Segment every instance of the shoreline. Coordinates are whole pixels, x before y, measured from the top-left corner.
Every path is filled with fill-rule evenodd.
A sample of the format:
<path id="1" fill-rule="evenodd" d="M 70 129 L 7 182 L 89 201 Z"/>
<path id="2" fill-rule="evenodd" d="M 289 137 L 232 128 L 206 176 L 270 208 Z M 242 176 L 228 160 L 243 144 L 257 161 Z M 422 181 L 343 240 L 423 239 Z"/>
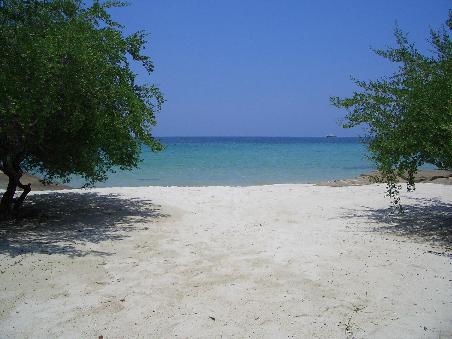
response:
<path id="1" fill-rule="evenodd" d="M 379 178 L 379 173 L 376 171 L 368 173 L 363 173 L 356 177 L 343 179 L 335 179 L 322 181 L 306 182 L 294 183 L 296 182 L 282 183 L 269 183 L 261 184 L 239 185 L 208 185 L 186 186 L 181 186 L 177 185 L 169 186 L 150 185 L 146 186 L 107 186 L 102 188 L 140 187 L 254 187 L 276 185 L 295 185 L 306 184 L 320 186 L 343 187 L 369 185 L 376 183 L 384 183 Z M 442 170 L 419 170 L 415 177 L 415 183 L 431 183 L 448 185 L 452 185 L 452 171 Z M 32 191 L 43 191 L 66 190 L 81 189 L 83 188 L 72 187 L 68 185 L 60 184 L 43 185 L 40 181 L 40 178 L 36 176 L 28 174 L 23 174 L 23 183 L 32 183 Z M 7 178 L 0 170 L 0 190 L 6 189 L 7 182 Z M 407 183 L 404 178 L 399 177 L 399 183 Z"/>
<path id="2" fill-rule="evenodd" d="M 375 183 L 385 183 L 381 179 L 380 175 L 378 171 L 373 171 L 373 172 L 361 174 L 357 177 L 346 179 L 337 179 L 319 182 L 314 184 L 320 186 L 343 187 L 351 186 L 355 186 L 368 185 Z M 444 170 L 419 170 L 415 175 L 415 183 L 432 183 L 437 184 L 452 185 L 452 171 Z M 407 183 L 406 178 L 398 177 L 398 183 Z"/>
<path id="3" fill-rule="evenodd" d="M 73 189 L 70 186 L 62 184 L 55 184 L 45 185 L 40 182 L 40 178 L 37 176 L 31 175 L 27 173 L 26 173 L 22 176 L 21 181 L 22 183 L 26 184 L 30 183 L 31 185 L 32 191 L 41 191 L 54 190 L 58 190 Z M 6 175 L 1 171 L 0 172 L 0 189 L 5 190 L 8 183 L 8 179 Z"/>

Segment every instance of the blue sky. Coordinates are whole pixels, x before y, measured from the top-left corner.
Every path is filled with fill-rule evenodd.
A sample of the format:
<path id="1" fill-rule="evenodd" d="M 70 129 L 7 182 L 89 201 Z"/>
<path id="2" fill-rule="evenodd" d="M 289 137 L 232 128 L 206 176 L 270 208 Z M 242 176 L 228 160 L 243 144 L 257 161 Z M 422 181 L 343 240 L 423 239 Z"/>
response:
<path id="1" fill-rule="evenodd" d="M 322 136 L 331 133 L 341 136 L 355 136 L 360 134 L 360 130 L 344 130 L 337 124 L 345 113 L 329 105 L 329 97 L 333 95 L 345 96 L 351 94 L 354 88 L 349 76 L 365 80 L 387 74 L 395 67 L 371 52 L 370 47 L 382 48 L 393 44 L 393 30 L 396 22 L 421 49 L 428 48 L 426 41 L 430 27 L 435 29 L 445 22 L 452 1 L 443 0 L 380 1 L 346 0 L 341 1 L 267 0 L 197 0 L 131 0 L 129 7 L 112 10 L 113 18 L 126 25 L 129 32 L 144 29 L 150 33 L 146 51 L 153 59 L 156 69 L 149 81 L 159 86 L 167 101 L 157 117 L 159 125 L 153 130 L 156 136 Z"/>

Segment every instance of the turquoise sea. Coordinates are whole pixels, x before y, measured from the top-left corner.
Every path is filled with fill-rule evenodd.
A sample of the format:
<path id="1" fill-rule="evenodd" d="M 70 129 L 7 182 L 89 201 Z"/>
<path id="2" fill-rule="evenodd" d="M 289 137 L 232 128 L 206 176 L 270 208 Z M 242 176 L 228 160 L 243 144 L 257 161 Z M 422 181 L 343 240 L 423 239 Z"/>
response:
<path id="1" fill-rule="evenodd" d="M 142 155 L 142 162 L 139 168 L 132 171 L 118 171 L 112 174 L 107 182 L 97 183 L 97 187 L 114 186 L 147 186 L 151 185 L 164 186 L 253 185 L 284 183 L 309 183 L 326 180 L 348 178 L 373 170 L 373 165 L 366 157 L 366 150 L 358 138 L 264 137 L 167 137 L 159 139 L 166 147 L 162 153 L 154 153 L 144 148 Z M 80 180 L 75 179 L 69 184 L 76 187 L 82 184 Z"/>

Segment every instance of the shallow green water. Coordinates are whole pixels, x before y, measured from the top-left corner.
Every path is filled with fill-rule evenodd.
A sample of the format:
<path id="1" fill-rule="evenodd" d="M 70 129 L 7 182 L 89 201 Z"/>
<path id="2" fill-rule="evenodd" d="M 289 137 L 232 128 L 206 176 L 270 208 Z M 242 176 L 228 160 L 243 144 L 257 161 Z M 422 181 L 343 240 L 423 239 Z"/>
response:
<path id="1" fill-rule="evenodd" d="M 222 185 L 251 185 L 281 183 L 303 183 L 342 178 L 350 178 L 373 169 L 372 163 L 365 158 L 366 150 L 357 138 L 305 138 L 229 137 L 225 138 L 211 137 L 187 137 L 183 138 L 160 138 L 166 146 L 165 151 L 155 154 L 144 148 L 142 155 L 143 160 L 139 168 L 130 172 L 119 171 L 111 175 L 109 180 L 95 186 L 144 186 L 153 185 L 166 186 L 170 185 L 187 186 Z M 70 184 L 77 187 L 83 183 L 75 178 Z"/>

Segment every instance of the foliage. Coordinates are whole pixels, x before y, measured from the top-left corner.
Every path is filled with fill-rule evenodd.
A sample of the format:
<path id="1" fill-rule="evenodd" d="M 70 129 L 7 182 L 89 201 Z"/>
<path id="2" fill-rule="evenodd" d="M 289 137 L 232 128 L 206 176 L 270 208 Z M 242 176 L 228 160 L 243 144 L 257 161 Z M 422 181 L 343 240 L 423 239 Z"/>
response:
<path id="1" fill-rule="evenodd" d="M 370 158 L 374 160 L 388 185 L 388 194 L 397 205 L 399 201 L 399 191 L 401 186 L 397 184 L 397 176 L 404 176 L 408 178 L 407 189 L 411 190 L 415 188 L 414 175 L 419 167 L 426 163 L 432 164 L 441 169 L 452 169 L 452 112 L 451 108 L 452 92 L 452 45 L 449 35 L 452 25 L 452 12 L 449 12 L 448 26 L 436 31 L 430 31 L 430 43 L 433 49 L 426 55 L 421 53 L 408 39 L 406 34 L 396 27 L 395 32 L 397 47 L 384 50 L 375 50 L 376 54 L 385 58 L 399 65 L 398 70 L 390 76 L 369 82 L 354 80 L 360 90 L 353 93 L 353 97 L 347 98 L 331 97 L 332 105 L 347 110 L 344 127 L 349 128 L 362 125 L 366 128 L 366 141 L 370 154 Z"/>
<path id="2" fill-rule="evenodd" d="M 142 31 L 127 36 L 123 26 L 113 21 L 108 12 L 108 8 L 124 6 L 123 2 L 113 1 L 86 3 L 80 0 L 0 0 L 0 85 L 0 168 L 9 176 L 11 185 L 20 184 L 19 179 L 23 169 L 42 172 L 46 181 L 67 181 L 69 176 L 74 174 L 82 176 L 88 184 L 106 179 L 109 171 L 115 166 L 125 169 L 130 169 L 138 165 L 141 144 L 147 145 L 154 151 L 161 151 L 162 145 L 151 136 L 151 127 L 156 124 L 155 112 L 159 110 L 164 100 L 158 88 L 152 85 L 140 84 L 132 68 L 135 62 L 141 63 L 149 74 L 153 71 L 153 65 L 149 57 L 143 54 L 146 34 Z M 11 197 L 3 195 L 2 206 L 11 208 Z"/>

